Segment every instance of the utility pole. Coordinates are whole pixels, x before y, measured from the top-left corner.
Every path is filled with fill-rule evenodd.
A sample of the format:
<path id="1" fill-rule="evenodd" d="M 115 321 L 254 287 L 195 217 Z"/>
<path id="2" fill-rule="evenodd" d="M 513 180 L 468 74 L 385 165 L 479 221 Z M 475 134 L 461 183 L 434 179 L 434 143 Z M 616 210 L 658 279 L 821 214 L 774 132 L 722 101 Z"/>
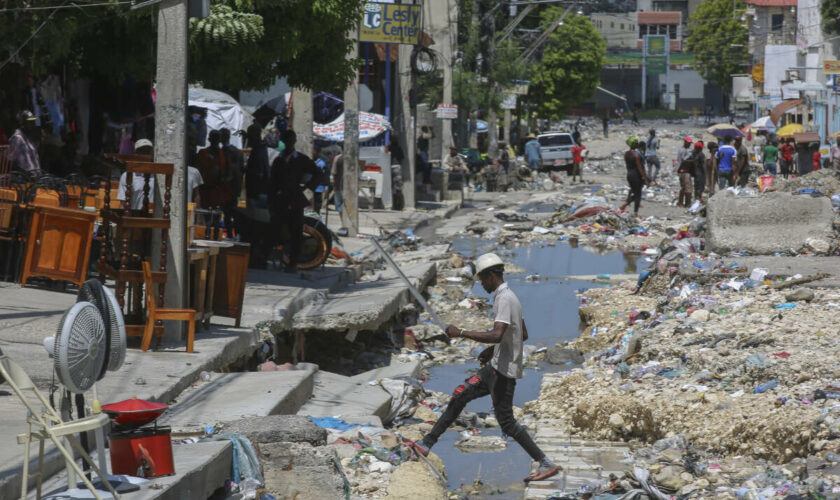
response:
<path id="1" fill-rule="evenodd" d="M 416 142 L 414 137 L 415 127 L 412 103 L 410 101 L 410 93 L 413 86 L 413 70 L 411 63 L 412 46 L 400 43 L 398 59 L 398 73 L 399 93 L 401 106 L 400 123 L 402 130 L 400 137 L 403 146 L 404 158 L 403 164 L 407 166 L 407 176 L 406 168 L 402 168 L 403 176 L 403 194 L 406 208 L 413 209 L 415 205 L 415 154 Z"/>
<path id="2" fill-rule="evenodd" d="M 343 187 L 344 207 L 349 218 L 348 236 L 354 237 L 357 235 L 359 226 L 358 205 L 359 151 L 359 100 L 358 71 L 354 71 L 354 75 L 344 93 L 344 116 Z M 354 27 L 349 37 L 352 41 L 352 48 L 345 57 L 349 59 L 354 59 L 358 52 L 358 27 Z"/>
<path id="3" fill-rule="evenodd" d="M 444 63 L 442 68 L 443 84 L 442 104 L 451 105 L 453 101 L 453 90 L 452 86 L 453 76 L 454 55 L 453 38 L 452 33 L 457 33 L 457 15 L 451 15 L 447 18 L 452 19 L 446 30 L 446 35 L 442 42 L 443 46 L 442 51 L 444 55 Z M 447 119 L 443 119 L 441 125 L 441 146 L 440 157 L 441 161 L 447 156 L 449 145 L 456 145 L 452 133 L 452 120 Z M 454 0 L 444 0 L 447 12 L 452 13 L 456 8 L 454 5 Z"/>
<path id="4" fill-rule="evenodd" d="M 168 245 L 165 294 L 167 308 L 185 308 L 187 301 L 187 235 L 186 146 L 188 51 L 188 0 L 163 0 L 159 6 L 158 21 L 155 120 L 155 161 L 159 163 L 172 163 L 174 167 L 171 190 L 170 211 L 170 226 L 166 243 Z M 155 183 L 155 217 L 162 217 L 164 177 L 160 174 Z M 184 333 L 183 322 L 167 322 L 166 340 L 181 341 Z"/>
<path id="5" fill-rule="evenodd" d="M 495 106 L 490 105 L 488 111 L 487 119 L 488 129 L 488 157 L 492 160 L 497 159 L 498 139 L 498 121 Z M 490 12 L 485 16 L 486 20 L 489 40 L 487 54 L 487 70 L 488 79 L 491 74 L 493 66 L 495 62 L 495 51 L 496 45 L 493 35 L 495 32 L 495 16 Z M 500 89 L 496 81 L 490 84 L 494 95 L 498 93 Z M 497 6 L 502 4 L 500 2 Z"/>
<path id="6" fill-rule="evenodd" d="M 647 91 L 646 68 L 647 42 L 648 40 L 647 35 L 644 35 L 642 39 L 643 40 L 642 55 L 641 82 L 641 101 L 642 109 L 645 110 L 646 108 L 646 89 Z"/>
<path id="7" fill-rule="evenodd" d="M 295 132 L 297 138 L 296 149 L 311 157 L 313 152 L 314 145 L 313 132 L 313 110 L 312 95 L 310 91 L 300 88 L 293 89 L 292 108 L 292 128 Z"/>

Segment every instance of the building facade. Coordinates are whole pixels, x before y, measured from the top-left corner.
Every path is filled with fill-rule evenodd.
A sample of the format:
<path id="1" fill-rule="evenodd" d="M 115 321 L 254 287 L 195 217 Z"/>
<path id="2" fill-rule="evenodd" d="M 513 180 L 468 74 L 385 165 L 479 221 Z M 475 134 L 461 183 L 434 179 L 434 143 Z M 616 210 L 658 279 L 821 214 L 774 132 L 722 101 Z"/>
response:
<path id="1" fill-rule="evenodd" d="M 602 36 L 606 42 L 608 50 L 631 50 L 636 48 L 637 44 L 637 24 L 635 11 L 628 13 L 594 13 L 590 14 L 590 20 L 593 26 Z"/>

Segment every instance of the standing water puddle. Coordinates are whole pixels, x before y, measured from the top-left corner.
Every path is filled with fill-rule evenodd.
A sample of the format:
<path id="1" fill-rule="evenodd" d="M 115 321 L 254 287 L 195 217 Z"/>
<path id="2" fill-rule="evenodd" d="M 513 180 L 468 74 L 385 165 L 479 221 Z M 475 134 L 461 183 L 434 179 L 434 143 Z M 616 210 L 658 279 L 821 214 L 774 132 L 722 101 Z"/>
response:
<path id="1" fill-rule="evenodd" d="M 529 333 L 528 343 L 537 346 L 549 346 L 576 338 L 580 330 L 576 290 L 601 286 L 588 281 L 566 280 L 563 276 L 620 273 L 634 273 L 648 265 L 641 256 L 613 252 L 600 255 L 589 249 L 560 244 L 556 246 L 536 245 L 514 248 L 503 253 L 494 243 L 474 238 L 455 238 L 453 248 L 464 255 L 472 257 L 488 251 L 496 251 L 505 260 L 525 269 L 527 273 L 506 275 L 505 278 L 522 303 L 524 317 Z M 516 442 L 509 439 L 507 448 L 501 451 L 482 453 L 464 453 L 453 446 L 461 437 L 456 431 L 446 431 L 434 449 L 445 463 L 450 490 L 480 480 L 487 488 L 485 497 L 497 500 L 522 498 L 524 491 L 523 479 L 528 473 L 530 459 Z M 449 393 L 479 368 L 477 361 L 468 363 L 441 365 L 430 369 L 430 379 L 423 385 L 432 390 Z M 541 362 L 537 370 L 527 368 L 523 378 L 517 381 L 514 404 L 519 407 L 538 397 L 542 373 L 560 371 L 565 368 Z M 492 412 L 491 399 L 487 397 L 470 402 L 465 409 L 474 412 Z M 481 429 L 482 436 L 501 436 L 500 428 Z M 471 291 L 478 296 L 489 297 L 478 282 Z M 544 278 L 534 281 L 526 280 L 526 275 L 538 274 Z"/>

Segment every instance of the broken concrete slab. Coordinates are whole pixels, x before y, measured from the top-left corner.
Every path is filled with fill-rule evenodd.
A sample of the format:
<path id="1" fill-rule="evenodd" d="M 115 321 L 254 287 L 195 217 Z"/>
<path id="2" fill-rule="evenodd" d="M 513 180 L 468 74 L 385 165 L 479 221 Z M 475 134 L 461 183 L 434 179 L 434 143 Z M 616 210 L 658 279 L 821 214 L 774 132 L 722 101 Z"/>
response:
<path id="1" fill-rule="evenodd" d="M 267 443 L 259 446 L 259 459 L 263 469 L 266 491 L 280 498 L 344 499 L 344 482 L 336 467 L 338 456 L 332 447 L 314 447 L 307 443 Z"/>
<path id="2" fill-rule="evenodd" d="M 429 262 L 439 260 L 449 259 L 449 252 L 451 244 L 445 244 L 429 245 L 409 253 L 402 252 L 393 254 L 392 259 L 399 265 L 407 263 L 420 261 Z"/>
<path id="3" fill-rule="evenodd" d="M 297 312 L 293 320 L 292 329 L 303 331 L 312 330 L 318 331 L 333 330 L 341 331 L 351 329 L 362 330 L 377 330 L 397 314 L 401 308 L 412 300 L 408 287 L 391 269 L 380 272 L 380 279 L 373 281 L 365 281 L 354 284 L 334 293 L 324 293 Z M 434 263 L 423 262 L 400 266 L 414 287 L 421 289 L 433 280 L 436 274 L 436 267 Z"/>
<path id="4" fill-rule="evenodd" d="M 231 441 L 216 441 L 214 442 L 203 442 L 173 446 L 173 461 L 175 465 L 175 475 L 152 478 L 136 492 L 120 494 L 120 498 L 126 500 L 177 500 L 189 498 L 209 498 L 215 490 L 223 487 L 226 480 L 231 477 L 233 449 Z M 52 492 L 66 489 L 66 471 L 61 471 L 44 484 L 44 491 Z M 105 498 L 110 498 L 110 494 L 99 492 Z M 1 498 L 17 498 L 17 496 L 5 496 Z"/>
<path id="5" fill-rule="evenodd" d="M 375 415 L 382 419 L 386 418 L 390 409 L 391 396 L 379 386 L 359 385 L 349 377 L 322 371 L 315 373 L 315 385 L 310 399 L 298 410 L 298 415 L 304 415 L 314 417 L 331 417 Z"/>
<path id="6" fill-rule="evenodd" d="M 294 370 L 279 372 L 244 372 L 240 373 L 212 374 L 210 382 L 200 382 L 194 387 L 183 392 L 177 403 L 163 416 L 161 424 L 172 426 L 173 431 L 193 431 L 222 422 L 238 420 L 245 417 L 264 416 L 278 414 L 295 414 L 313 393 L 314 372 L 310 370 Z"/>
<path id="7" fill-rule="evenodd" d="M 388 365 L 361 373 L 351 377 L 351 380 L 359 384 L 363 384 L 385 378 L 396 378 L 405 377 L 418 378 L 422 371 L 423 365 L 419 359 L 412 359 L 408 361 L 401 361 L 396 357 L 392 356 L 391 363 Z"/>
<path id="8" fill-rule="evenodd" d="M 797 251 L 806 246 L 823 247 L 815 242 L 831 242 L 834 238 L 832 226 L 834 215 L 830 200 L 825 197 L 815 198 L 778 192 L 755 197 L 739 197 L 728 191 L 724 190 L 710 198 L 707 205 L 707 227 L 706 244 L 711 251 L 722 253 L 738 250 L 745 250 L 755 254 L 770 254 L 793 249 Z"/>
<path id="9" fill-rule="evenodd" d="M 228 433 L 239 433 L 245 435 L 254 444 L 282 442 L 308 443 L 314 446 L 322 446 L 326 444 L 327 431 L 313 423 L 309 417 L 298 415 L 269 415 L 269 416 L 246 418 L 231 422 L 224 422 L 217 431 Z"/>

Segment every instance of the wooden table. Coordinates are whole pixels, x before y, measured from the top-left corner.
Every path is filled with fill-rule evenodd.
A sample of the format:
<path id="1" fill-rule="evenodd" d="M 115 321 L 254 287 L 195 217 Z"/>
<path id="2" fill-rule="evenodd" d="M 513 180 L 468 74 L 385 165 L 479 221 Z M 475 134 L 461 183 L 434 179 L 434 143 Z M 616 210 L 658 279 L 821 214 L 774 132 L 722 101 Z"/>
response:
<path id="1" fill-rule="evenodd" d="M 241 242 L 225 241 L 194 240 L 193 244 L 198 247 L 216 247 L 219 251 L 214 279 L 214 289 L 212 297 L 213 312 L 215 316 L 230 317 L 236 320 L 235 326 L 240 327 L 250 252 L 250 244 Z"/>
<path id="2" fill-rule="evenodd" d="M 219 247 L 193 247 L 188 249 L 188 253 L 191 275 L 189 281 L 191 288 L 191 307 L 196 310 L 195 322 L 198 330 L 209 327 L 211 318 L 213 314 L 213 302 L 217 261 L 219 253 Z"/>

